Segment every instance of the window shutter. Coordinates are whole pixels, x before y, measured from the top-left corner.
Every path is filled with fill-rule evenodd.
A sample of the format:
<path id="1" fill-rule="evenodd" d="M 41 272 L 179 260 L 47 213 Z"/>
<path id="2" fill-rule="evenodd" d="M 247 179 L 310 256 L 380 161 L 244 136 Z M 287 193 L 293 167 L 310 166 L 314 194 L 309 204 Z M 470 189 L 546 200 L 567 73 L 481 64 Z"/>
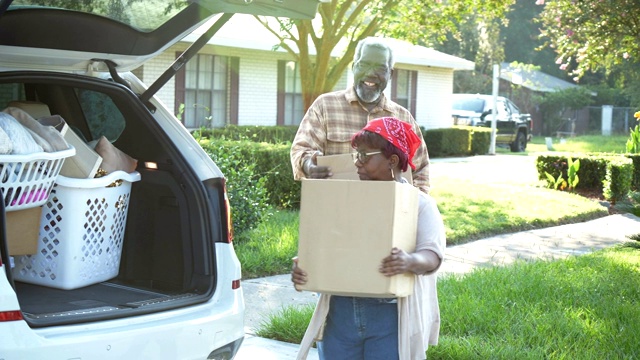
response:
<path id="1" fill-rule="evenodd" d="M 285 110 L 284 106 L 285 96 L 285 69 L 287 61 L 285 60 L 278 60 L 277 78 L 277 125 L 284 125 L 284 114 Z"/>
<path id="2" fill-rule="evenodd" d="M 410 105 L 410 109 L 408 109 L 415 118 L 416 111 L 417 97 L 417 82 L 418 72 L 416 71 L 411 71 L 411 80 L 410 78 L 411 84 Z"/>
<path id="3" fill-rule="evenodd" d="M 397 75 L 398 71 L 393 71 L 392 73 L 391 82 L 392 86 L 391 87 L 391 100 L 395 102 L 396 100 L 397 102 L 397 86 L 398 80 L 397 82 L 398 77 Z"/>
<path id="4" fill-rule="evenodd" d="M 239 73 L 240 57 L 230 57 L 230 73 L 229 96 L 230 96 L 229 103 L 229 123 L 233 125 L 238 125 L 239 101 Z"/>

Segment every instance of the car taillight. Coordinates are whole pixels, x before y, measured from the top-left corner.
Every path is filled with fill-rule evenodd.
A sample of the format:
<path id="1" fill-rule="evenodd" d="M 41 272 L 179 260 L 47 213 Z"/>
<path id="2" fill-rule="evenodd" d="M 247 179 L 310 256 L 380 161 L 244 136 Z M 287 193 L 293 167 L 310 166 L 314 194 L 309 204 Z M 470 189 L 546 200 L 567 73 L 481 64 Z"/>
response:
<path id="1" fill-rule="evenodd" d="M 237 280 L 233 280 L 232 283 L 232 290 L 235 290 L 240 288 L 240 281 L 238 278 Z"/>
<path id="2" fill-rule="evenodd" d="M 0 312 L 0 322 L 16 321 L 23 320 L 24 320 L 21 311 L 17 310 L 13 311 L 6 311 Z"/>
<path id="3" fill-rule="evenodd" d="M 224 179 L 223 182 L 224 199 L 227 225 L 228 233 L 227 231 L 228 238 L 227 242 L 232 244 L 234 234 L 233 233 L 233 225 L 232 221 L 231 208 L 228 196 L 226 185 L 226 179 Z"/>

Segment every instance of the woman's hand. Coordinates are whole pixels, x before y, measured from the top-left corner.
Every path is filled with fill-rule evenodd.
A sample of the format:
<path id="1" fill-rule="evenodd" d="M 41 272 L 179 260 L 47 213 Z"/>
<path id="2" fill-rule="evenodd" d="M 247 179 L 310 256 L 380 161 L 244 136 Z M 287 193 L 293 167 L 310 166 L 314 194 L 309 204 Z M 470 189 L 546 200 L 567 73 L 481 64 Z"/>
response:
<path id="1" fill-rule="evenodd" d="M 296 287 L 296 290 L 301 291 L 297 289 L 297 285 L 303 285 L 307 283 L 307 273 L 298 267 L 298 258 L 297 256 L 293 258 L 292 257 L 293 265 L 291 273 L 291 279 L 294 284 L 294 287 Z"/>
<path id="2" fill-rule="evenodd" d="M 384 258 L 379 268 L 379 270 L 383 275 L 387 276 L 391 276 L 411 271 L 412 260 L 412 256 L 403 250 L 394 247 L 391 251 L 390 255 Z"/>
<path id="3" fill-rule="evenodd" d="M 390 255 L 384 258 L 381 263 L 379 270 L 384 276 L 391 276 L 408 272 L 412 272 L 419 275 L 434 271 L 440 266 L 441 260 L 436 254 L 436 253 L 430 250 L 424 250 L 409 254 L 405 251 L 394 247 L 391 251 Z"/>

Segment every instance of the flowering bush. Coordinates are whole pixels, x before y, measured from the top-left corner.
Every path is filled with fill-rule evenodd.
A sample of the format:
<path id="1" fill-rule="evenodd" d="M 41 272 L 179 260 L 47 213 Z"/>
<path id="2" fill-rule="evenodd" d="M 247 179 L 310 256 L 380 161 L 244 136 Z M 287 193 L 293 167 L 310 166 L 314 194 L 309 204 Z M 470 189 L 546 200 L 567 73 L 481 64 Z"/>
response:
<path id="1" fill-rule="evenodd" d="M 636 124 L 635 128 L 630 130 L 630 137 L 627 141 L 626 146 L 626 150 L 628 153 L 632 153 L 636 154 L 640 153 L 640 124 Z M 634 116 L 638 122 L 640 120 L 640 111 L 634 113 Z"/>

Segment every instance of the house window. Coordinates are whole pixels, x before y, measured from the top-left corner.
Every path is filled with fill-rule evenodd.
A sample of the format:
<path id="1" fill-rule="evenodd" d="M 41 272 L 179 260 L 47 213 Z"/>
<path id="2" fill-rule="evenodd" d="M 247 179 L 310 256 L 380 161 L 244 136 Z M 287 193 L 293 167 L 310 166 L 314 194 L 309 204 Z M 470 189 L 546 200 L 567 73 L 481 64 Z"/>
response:
<path id="1" fill-rule="evenodd" d="M 204 54 L 198 54 L 188 61 L 184 67 L 176 75 L 175 89 L 176 99 L 176 113 L 187 128 L 192 129 L 202 127 L 220 127 L 230 124 L 237 124 L 238 102 L 238 78 L 239 58 Z M 181 104 L 185 106 L 180 109 Z"/>
<path id="2" fill-rule="evenodd" d="M 185 67 L 185 97 L 183 119 L 186 128 L 213 127 L 225 126 L 226 122 L 227 86 L 228 58 L 223 56 L 204 55 L 200 54 L 189 61 Z"/>
<path id="3" fill-rule="evenodd" d="M 304 110 L 301 87 L 300 74 L 298 63 L 293 61 L 278 61 L 278 125 L 299 125 L 304 115 Z"/>
<path id="4" fill-rule="evenodd" d="M 417 71 L 406 70 L 402 69 L 395 69 L 393 75 L 392 83 L 393 83 L 391 96 L 392 100 L 409 110 L 415 118 L 416 106 L 417 78 Z"/>

